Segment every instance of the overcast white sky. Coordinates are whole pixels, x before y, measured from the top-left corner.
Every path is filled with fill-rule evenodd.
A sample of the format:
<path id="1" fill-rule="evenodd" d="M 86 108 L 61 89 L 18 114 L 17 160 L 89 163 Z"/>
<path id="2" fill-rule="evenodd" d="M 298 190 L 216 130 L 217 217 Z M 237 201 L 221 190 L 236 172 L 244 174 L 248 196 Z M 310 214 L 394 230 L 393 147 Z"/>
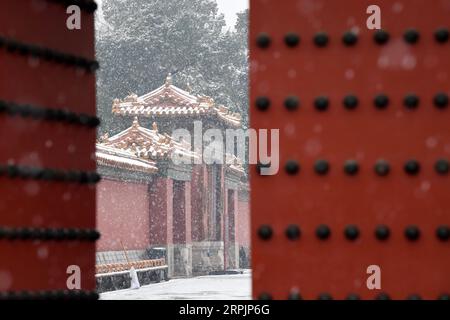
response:
<path id="1" fill-rule="evenodd" d="M 236 21 L 236 13 L 242 11 L 247 8 L 248 8 L 249 4 L 248 5 L 248 0 L 217 0 L 220 12 L 224 13 L 225 17 L 228 27 L 233 27 Z M 171 0 L 166 0 L 169 1 Z"/>
<path id="2" fill-rule="evenodd" d="M 219 10 L 219 11 L 225 15 L 226 22 L 228 27 L 233 27 L 236 21 L 236 13 L 237 13 L 244 10 L 244 9 L 248 8 L 249 4 L 249 0 L 216 0 L 218 4 Z M 98 5 L 99 3 L 99 8 L 100 20 L 101 22 L 101 4 L 103 0 L 97 0 Z M 169 1 L 171 0 L 167 0 L 165 1 Z"/>

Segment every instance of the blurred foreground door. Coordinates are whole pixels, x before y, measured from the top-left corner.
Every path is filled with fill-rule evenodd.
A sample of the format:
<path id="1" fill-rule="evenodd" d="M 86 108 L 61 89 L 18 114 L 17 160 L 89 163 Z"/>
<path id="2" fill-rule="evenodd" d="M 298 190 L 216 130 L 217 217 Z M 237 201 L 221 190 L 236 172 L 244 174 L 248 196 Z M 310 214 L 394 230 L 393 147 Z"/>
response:
<path id="1" fill-rule="evenodd" d="M 381 30 L 369 30 L 366 25 L 367 9 L 374 1 L 306 0 L 251 0 L 250 61 L 251 94 L 250 101 L 252 129 L 280 129 L 280 172 L 272 176 L 260 176 L 255 167 L 251 177 L 253 292 L 254 298 L 295 299 L 426 299 L 449 298 L 450 290 L 450 176 L 449 171 L 450 145 L 450 111 L 448 99 L 450 92 L 450 47 L 448 31 L 450 26 L 450 0 L 375 1 L 381 10 Z M 377 280 L 369 276 L 381 273 L 381 288 L 377 288 Z"/>
<path id="2" fill-rule="evenodd" d="M 96 173 L 93 155 L 98 120 L 95 116 L 95 82 L 94 19 L 95 4 L 90 1 L 81 1 L 81 30 L 68 30 L 66 20 L 72 15 L 66 13 L 65 1 L 21 0 L 0 2 L 0 270 L 0 297 L 7 298 L 96 298 L 94 273 L 95 257 L 95 241 L 99 236 L 95 229 L 95 184 L 100 179 Z M 80 291 L 66 291 L 82 287 Z"/>

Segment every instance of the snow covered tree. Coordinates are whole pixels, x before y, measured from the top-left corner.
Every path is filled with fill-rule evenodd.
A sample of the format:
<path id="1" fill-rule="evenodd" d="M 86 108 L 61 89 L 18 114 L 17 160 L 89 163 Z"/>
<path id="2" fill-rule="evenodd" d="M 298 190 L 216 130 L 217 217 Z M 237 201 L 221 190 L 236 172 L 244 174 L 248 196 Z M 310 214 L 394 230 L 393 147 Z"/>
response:
<path id="1" fill-rule="evenodd" d="M 248 124 L 247 115 L 248 106 L 247 97 L 247 12 L 239 14 L 235 30 L 226 31 L 224 16 L 219 13 L 215 0 L 104 0 L 102 6 L 105 22 L 99 26 L 97 36 L 97 57 L 101 65 L 98 75 L 98 111 L 103 123 L 100 131 L 124 129 L 111 113 L 111 106 L 113 98 L 122 98 L 132 92 L 141 95 L 161 85 L 168 73 L 172 73 L 174 84 L 193 93 L 210 95 L 219 103 L 224 104 L 243 115 L 244 126 Z"/>

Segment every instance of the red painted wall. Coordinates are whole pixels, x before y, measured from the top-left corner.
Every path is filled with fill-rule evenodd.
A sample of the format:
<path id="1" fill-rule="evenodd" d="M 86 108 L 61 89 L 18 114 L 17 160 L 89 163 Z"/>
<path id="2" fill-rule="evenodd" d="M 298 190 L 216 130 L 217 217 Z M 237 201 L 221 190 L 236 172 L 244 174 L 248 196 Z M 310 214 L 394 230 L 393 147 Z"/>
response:
<path id="1" fill-rule="evenodd" d="M 159 177 L 155 177 L 151 185 L 129 182 L 121 182 L 105 178 L 97 185 L 97 224 L 102 236 L 97 245 L 97 251 L 123 250 L 120 244 L 120 238 L 127 249 L 143 249 L 153 245 L 165 245 L 174 241 L 174 226 L 175 230 L 175 243 L 188 243 L 205 240 L 206 221 L 204 211 L 205 204 L 200 202 L 204 197 L 204 189 L 207 181 L 204 168 L 199 166 L 194 172 L 194 182 L 177 182 L 183 185 L 183 192 L 177 195 L 173 191 L 174 182 L 170 179 Z M 250 246 L 249 229 L 249 203 L 244 201 L 237 201 L 238 197 L 236 191 L 234 197 L 235 205 L 236 241 L 243 246 Z M 174 201 L 185 207 L 186 213 L 181 218 L 180 208 L 172 206 Z M 174 209 L 178 218 L 174 220 Z"/>
<path id="2" fill-rule="evenodd" d="M 97 185 L 97 224 L 102 236 L 97 245 L 97 251 L 122 250 L 120 239 L 122 241 L 127 250 L 136 249 L 143 249 L 149 247 L 149 204 L 148 185 L 129 182 L 122 182 L 104 179 Z"/>

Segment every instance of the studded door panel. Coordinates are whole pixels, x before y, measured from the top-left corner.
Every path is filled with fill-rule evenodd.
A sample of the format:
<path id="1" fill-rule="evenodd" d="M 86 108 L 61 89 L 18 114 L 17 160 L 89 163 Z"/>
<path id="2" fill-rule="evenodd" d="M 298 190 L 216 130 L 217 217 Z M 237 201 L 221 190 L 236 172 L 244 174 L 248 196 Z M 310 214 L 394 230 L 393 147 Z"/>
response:
<path id="1" fill-rule="evenodd" d="M 95 184 L 100 178 L 95 172 L 94 150 L 97 121 L 95 114 L 95 71 L 97 67 L 94 49 L 94 15 L 96 5 L 91 1 L 77 1 L 81 11 L 81 30 L 69 30 L 66 26 L 66 1 L 21 0 L 0 2 L 0 245 L 0 298 L 55 298 L 76 297 L 95 298 L 94 264 L 95 260 L 95 241 L 99 236 L 95 228 Z M 81 290 L 69 291 L 66 282 L 74 270 L 67 268 L 72 265 L 79 266 L 81 273 Z"/>
<path id="2" fill-rule="evenodd" d="M 366 8 L 374 1 L 352 0 L 285 0 L 251 0 L 250 19 L 250 104 L 252 129 L 280 129 L 280 169 L 277 175 L 261 176 L 253 167 L 251 180 L 253 291 L 254 298 L 295 299 L 427 299 L 448 298 L 450 291 L 450 202 L 449 198 L 450 114 L 448 99 L 450 92 L 450 44 L 448 40 L 450 1 L 411 0 L 407 1 L 375 1 L 381 10 L 381 30 L 368 30 Z M 366 284 L 368 277 L 367 268 L 373 264 L 381 268 L 381 289 L 369 290 Z"/>

